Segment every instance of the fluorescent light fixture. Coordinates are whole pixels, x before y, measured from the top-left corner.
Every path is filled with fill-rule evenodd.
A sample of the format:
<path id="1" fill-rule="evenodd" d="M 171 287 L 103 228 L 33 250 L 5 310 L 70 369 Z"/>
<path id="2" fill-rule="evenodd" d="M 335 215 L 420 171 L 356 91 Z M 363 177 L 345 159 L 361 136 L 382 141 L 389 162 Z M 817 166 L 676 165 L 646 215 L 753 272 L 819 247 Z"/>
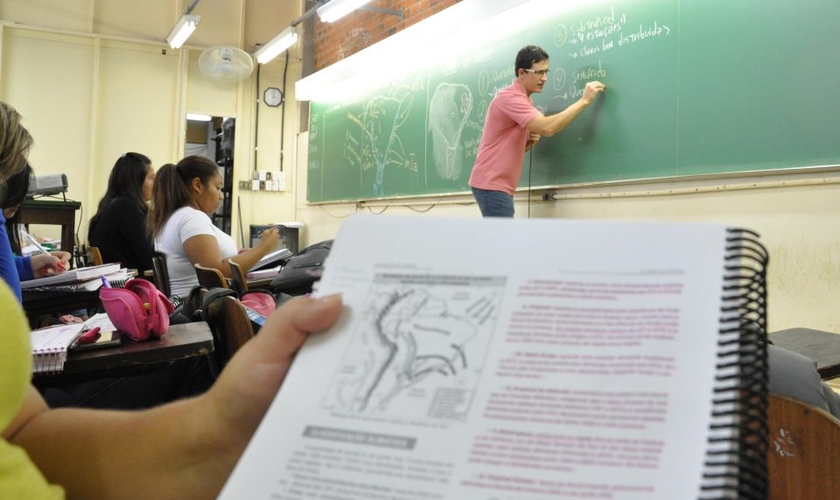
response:
<path id="1" fill-rule="evenodd" d="M 479 57 L 492 48 L 495 42 L 487 39 L 486 33 L 493 33 L 493 39 L 500 40 L 518 33 L 527 34 L 527 30 L 535 24 L 581 7 L 607 3 L 606 0 L 492 0 L 462 0 L 448 8 L 296 82 L 295 87 L 295 98 L 300 101 L 332 102 L 341 87 L 341 94 L 370 90 L 387 85 L 392 81 L 416 74 L 431 67 L 457 66 L 467 53 L 470 58 Z M 510 53 L 511 80 L 515 53 Z M 382 61 L 388 61 L 388 71 L 382 72 Z M 343 1 L 333 0 L 322 8 Z M 527 44 L 527 36 L 523 36 L 522 46 Z M 517 23 L 510 23 L 510 19 L 518 19 Z"/>
<path id="2" fill-rule="evenodd" d="M 192 121 L 197 121 L 208 122 L 212 120 L 212 117 L 208 115 L 204 114 L 191 113 L 187 113 L 186 115 L 186 119 Z"/>
<path id="3" fill-rule="evenodd" d="M 200 18 L 198 15 L 183 15 L 170 32 L 166 39 L 172 49 L 176 49 L 180 48 L 194 31 Z"/>
<path id="4" fill-rule="evenodd" d="M 292 46 L 298 40 L 298 35 L 295 26 L 289 26 L 257 50 L 254 55 L 259 64 L 263 64 L 267 63 L 273 59 L 278 55 Z"/>
<path id="5" fill-rule="evenodd" d="M 317 9 L 317 13 L 322 21 L 328 23 L 333 22 L 343 17 L 358 8 L 370 2 L 372 0 L 332 0 Z"/>

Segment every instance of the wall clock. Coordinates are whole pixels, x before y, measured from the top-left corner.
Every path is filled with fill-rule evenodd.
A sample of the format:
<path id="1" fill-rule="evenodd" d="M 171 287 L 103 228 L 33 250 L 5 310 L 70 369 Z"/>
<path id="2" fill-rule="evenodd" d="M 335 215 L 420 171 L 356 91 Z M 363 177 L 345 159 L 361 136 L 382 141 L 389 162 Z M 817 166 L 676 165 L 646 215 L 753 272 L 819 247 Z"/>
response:
<path id="1" fill-rule="evenodd" d="M 283 103 L 284 99 L 283 92 L 279 88 L 273 87 L 268 87 L 264 92 L 263 100 L 267 105 L 272 107 L 276 107 Z"/>

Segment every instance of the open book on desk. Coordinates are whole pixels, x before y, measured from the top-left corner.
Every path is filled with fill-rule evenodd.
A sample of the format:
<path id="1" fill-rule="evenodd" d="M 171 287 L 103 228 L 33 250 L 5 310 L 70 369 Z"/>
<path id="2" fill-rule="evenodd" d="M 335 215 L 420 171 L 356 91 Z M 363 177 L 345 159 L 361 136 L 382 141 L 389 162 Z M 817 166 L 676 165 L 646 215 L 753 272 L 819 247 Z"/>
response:
<path id="1" fill-rule="evenodd" d="M 752 234 L 715 225 L 594 221 L 375 217 L 353 216 L 341 227 L 316 290 L 317 295 L 341 293 L 346 309 L 330 332 L 310 338 L 296 357 L 287 378 L 223 490 L 220 499 L 303 499 L 320 495 L 351 500 L 371 498 L 484 500 L 609 498 L 616 499 L 765 498 L 765 397 L 766 385 L 764 250 Z"/>

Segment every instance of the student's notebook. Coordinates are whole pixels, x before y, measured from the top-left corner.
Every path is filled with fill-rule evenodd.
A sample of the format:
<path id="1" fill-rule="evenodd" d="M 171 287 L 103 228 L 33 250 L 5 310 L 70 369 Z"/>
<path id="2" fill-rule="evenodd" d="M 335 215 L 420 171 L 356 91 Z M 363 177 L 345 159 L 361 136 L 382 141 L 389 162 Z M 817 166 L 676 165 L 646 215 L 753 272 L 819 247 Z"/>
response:
<path id="1" fill-rule="evenodd" d="M 120 263 L 113 263 L 86 267 L 69 270 L 63 273 L 51 276 L 22 281 L 21 288 L 25 289 L 64 284 L 96 279 L 102 276 L 119 272 L 121 268 Z"/>
<path id="2" fill-rule="evenodd" d="M 284 383 L 221 494 L 222 499 L 322 498 L 411 500 L 674 499 L 764 499 L 766 495 L 766 443 L 765 252 L 754 233 L 708 224 L 549 220 L 356 216 L 343 223 L 332 249 L 315 295 L 342 294 L 344 313 L 329 332 L 313 336 L 299 352 Z"/>
<path id="3" fill-rule="evenodd" d="M 33 358 L 33 373 L 59 373 L 63 371 L 68 353 L 74 346 L 76 339 L 85 332 L 97 327 L 103 332 L 114 332 L 115 327 L 106 313 L 98 313 L 83 322 L 67 324 L 61 324 L 30 331 L 30 339 Z"/>
<path id="4" fill-rule="evenodd" d="M 24 302 L 37 300 L 66 298 L 69 294 L 92 292 L 99 290 L 102 286 L 103 282 L 100 276 L 97 278 L 81 281 L 74 281 L 57 284 L 36 286 L 22 289 L 22 297 Z M 128 271 L 124 268 L 115 273 L 109 274 L 104 276 L 112 287 L 116 288 L 120 288 L 124 287 L 126 282 L 133 277 Z"/>
<path id="5" fill-rule="evenodd" d="M 258 271 L 270 267 L 276 267 L 282 264 L 294 254 L 289 249 L 285 248 L 281 248 L 271 252 L 266 255 L 256 263 L 252 267 L 249 271 L 250 272 Z"/>
<path id="6" fill-rule="evenodd" d="M 67 357 L 68 350 L 73 342 L 81 333 L 85 327 L 84 323 L 75 323 L 71 324 L 62 324 L 29 332 L 33 357 L 33 373 L 58 373 L 62 371 Z"/>
<path id="7" fill-rule="evenodd" d="M 274 267 L 270 267 L 262 269 L 255 271 L 251 271 L 245 274 L 246 281 L 253 281 L 269 279 L 276 277 L 282 269 L 283 265 L 278 265 Z"/>

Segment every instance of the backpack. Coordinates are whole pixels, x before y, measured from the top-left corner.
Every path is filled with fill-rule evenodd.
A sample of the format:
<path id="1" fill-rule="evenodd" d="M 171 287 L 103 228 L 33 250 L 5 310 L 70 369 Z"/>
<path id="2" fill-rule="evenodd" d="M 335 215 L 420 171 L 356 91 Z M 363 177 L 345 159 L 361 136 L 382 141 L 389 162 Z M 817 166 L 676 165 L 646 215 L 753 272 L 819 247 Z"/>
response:
<path id="1" fill-rule="evenodd" d="M 208 289 L 198 285 L 193 287 L 181 306 L 169 317 L 172 324 L 187 323 L 197 321 L 207 321 L 207 310 L 210 303 L 222 297 L 231 296 L 239 301 L 245 306 L 259 316 L 266 317 L 284 300 L 278 301 L 270 291 L 261 289 L 249 290 L 240 295 L 233 289 L 221 287 L 213 287 Z M 262 323 L 252 319 L 256 331 Z"/>
<path id="2" fill-rule="evenodd" d="M 312 292 L 313 284 L 320 278 L 323 271 L 323 265 L 331 249 L 333 240 L 326 240 L 307 247 L 299 253 L 291 257 L 271 283 L 271 289 L 277 294 L 285 294 L 294 296 L 306 294 Z"/>

